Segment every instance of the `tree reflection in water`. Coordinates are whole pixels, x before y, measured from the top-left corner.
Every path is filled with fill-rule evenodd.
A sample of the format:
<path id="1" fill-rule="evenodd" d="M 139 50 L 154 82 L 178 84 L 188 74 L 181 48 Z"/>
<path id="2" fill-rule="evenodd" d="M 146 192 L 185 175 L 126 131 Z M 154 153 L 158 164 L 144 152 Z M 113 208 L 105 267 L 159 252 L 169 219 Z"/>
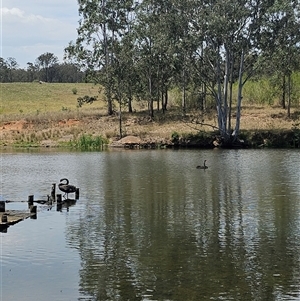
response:
<path id="1" fill-rule="evenodd" d="M 80 271 L 80 293 L 95 300 L 289 300 L 300 298 L 300 198 L 295 179 L 300 177 L 298 170 L 281 151 L 272 153 L 252 151 L 222 151 L 207 153 L 210 169 L 206 171 L 195 170 L 193 167 L 200 152 L 193 151 L 171 152 L 144 152 L 122 152 L 107 156 L 101 170 L 94 173 L 89 170 L 85 171 L 86 188 L 92 191 L 81 216 L 76 223 L 69 225 L 68 236 L 69 243 L 78 249 L 81 257 L 82 267 Z M 91 183 L 91 174 L 99 176 Z M 275 161 L 281 163 L 277 165 L 271 163 Z M 93 189 L 87 185 L 94 185 Z"/>

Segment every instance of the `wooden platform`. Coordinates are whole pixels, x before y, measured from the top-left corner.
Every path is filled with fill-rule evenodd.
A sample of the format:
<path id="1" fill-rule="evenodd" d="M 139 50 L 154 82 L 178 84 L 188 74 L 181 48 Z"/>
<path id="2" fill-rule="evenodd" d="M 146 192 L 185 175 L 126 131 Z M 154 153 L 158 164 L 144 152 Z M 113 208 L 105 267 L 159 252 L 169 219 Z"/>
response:
<path id="1" fill-rule="evenodd" d="M 15 224 L 21 221 L 30 217 L 34 218 L 35 216 L 36 218 L 36 213 L 32 213 L 28 211 L 10 210 L 5 211 L 7 212 L 0 212 L 0 230 L 2 233 L 4 229 L 5 230 L 10 226 Z M 6 222 L 2 221 L 3 219 L 3 215 L 6 215 L 7 219 L 7 221 Z"/>

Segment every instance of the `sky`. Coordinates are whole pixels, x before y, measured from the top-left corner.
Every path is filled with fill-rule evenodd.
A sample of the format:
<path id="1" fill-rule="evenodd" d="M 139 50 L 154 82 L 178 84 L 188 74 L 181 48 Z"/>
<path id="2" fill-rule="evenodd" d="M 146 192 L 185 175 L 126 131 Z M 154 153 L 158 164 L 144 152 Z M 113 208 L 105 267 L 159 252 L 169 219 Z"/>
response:
<path id="1" fill-rule="evenodd" d="M 64 48 L 67 47 L 70 41 L 76 41 L 78 22 L 80 18 L 78 14 L 78 4 L 77 0 L 0 0 L 1 8 L 0 21 L 1 25 L 0 30 L 0 57 L 7 59 L 9 56 L 15 58 L 20 68 L 27 68 L 27 62 L 34 63 L 37 57 L 44 53 L 49 52 L 58 57 L 59 62 L 63 63 Z"/>

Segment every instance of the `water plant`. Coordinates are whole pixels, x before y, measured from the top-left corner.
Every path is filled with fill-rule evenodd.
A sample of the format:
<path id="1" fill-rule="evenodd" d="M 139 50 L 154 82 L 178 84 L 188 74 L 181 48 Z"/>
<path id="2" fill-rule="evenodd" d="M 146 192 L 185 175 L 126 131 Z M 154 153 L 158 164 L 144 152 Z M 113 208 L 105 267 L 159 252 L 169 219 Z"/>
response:
<path id="1" fill-rule="evenodd" d="M 73 145 L 76 148 L 82 150 L 102 150 L 104 145 L 108 143 L 107 139 L 106 139 L 101 136 L 95 136 L 83 134 L 79 138 Z"/>

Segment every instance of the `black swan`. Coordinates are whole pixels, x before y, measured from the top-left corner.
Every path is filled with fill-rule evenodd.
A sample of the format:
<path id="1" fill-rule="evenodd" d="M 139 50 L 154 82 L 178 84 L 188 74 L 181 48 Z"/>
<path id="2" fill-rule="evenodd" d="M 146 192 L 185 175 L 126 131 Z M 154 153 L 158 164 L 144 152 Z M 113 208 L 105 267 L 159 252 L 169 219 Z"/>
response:
<path id="1" fill-rule="evenodd" d="M 62 180 L 61 178 L 59 185 L 58 183 L 58 187 L 62 192 L 66 193 L 64 194 L 64 198 L 66 194 L 68 199 L 68 194 L 71 193 L 77 192 L 76 191 L 76 187 L 73 185 L 69 185 L 69 180 L 67 178 L 63 178 Z M 66 183 L 61 183 L 64 181 Z"/>
<path id="2" fill-rule="evenodd" d="M 207 166 L 206 165 L 206 161 L 205 159 L 203 165 L 196 166 L 197 169 L 206 169 L 209 167 Z"/>

